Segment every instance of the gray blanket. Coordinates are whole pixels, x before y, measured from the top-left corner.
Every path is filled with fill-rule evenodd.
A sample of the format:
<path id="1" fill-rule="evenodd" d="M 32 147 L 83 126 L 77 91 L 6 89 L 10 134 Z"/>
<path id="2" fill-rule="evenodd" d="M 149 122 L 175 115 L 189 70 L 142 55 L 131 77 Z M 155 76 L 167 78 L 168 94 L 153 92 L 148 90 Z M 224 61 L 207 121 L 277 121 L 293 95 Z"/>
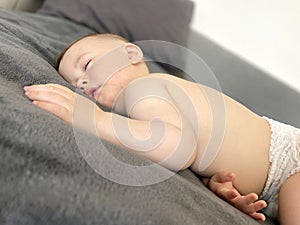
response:
<path id="1" fill-rule="evenodd" d="M 99 224 L 108 225 L 112 224 L 133 225 L 203 224 L 239 224 L 260 224 L 243 214 L 212 194 L 191 171 L 185 170 L 160 183 L 138 187 L 122 185 L 111 181 L 96 173 L 83 158 L 79 150 L 74 137 L 73 128 L 54 116 L 34 106 L 24 95 L 23 86 L 38 83 L 58 83 L 68 86 L 52 66 L 56 56 L 69 42 L 83 35 L 94 31 L 75 23 L 62 19 L 58 19 L 41 15 L 12 12 L 0 9 L 0 109 L 1 113 L 0 120 L 1 127 L 0 134 L 0 224 L 11 225 L 49 224 L 54 225 L 93 225 Z M 123 160 L 131 163 L 148 164 L 144 160 L 106 143 L 107 149 L 117 155 L 125 156 Z M 94 137 L 84 136 L 93 143 Z M 168 173 L 162 167 L 160 173 Z"/>

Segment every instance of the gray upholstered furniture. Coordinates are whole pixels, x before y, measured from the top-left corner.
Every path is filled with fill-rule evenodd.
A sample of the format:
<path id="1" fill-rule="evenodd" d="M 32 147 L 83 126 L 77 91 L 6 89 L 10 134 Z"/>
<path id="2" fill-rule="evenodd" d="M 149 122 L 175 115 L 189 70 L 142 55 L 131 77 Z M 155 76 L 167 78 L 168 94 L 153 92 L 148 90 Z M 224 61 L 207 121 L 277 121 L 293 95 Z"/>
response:
<path id="1" fill-rule="evenodd" d="M 72 128 L 51 115 L 33 106 L 24 95 L 22 87 L 29 84 L 53 82 L 67 85 L 58 75 L 53 66 L 54 58 L 70 41 L 92 31 L 87 27 L 65 19 L 31 13 L 24 13 L 0 10 L 0 33 L 2 37 L 0 41 L 0 122 L 1 126 L 0 137 L 1 166 L 0 179 L 0 224 L 53 224 L 57 225 L 98 224 L 163 224 L 229 224 L 247 224 L 251 225 L 264 224 L 251 219 L 211 193 L 190 170 L 186 170 L 161 183 L 144 187 L 133 187 L 121 185 L 105 179 L 93 171 L 82 158 L 78 151 Z M 300 127 L 299 108 L 299 93 L 222 48 L 195 31 L 191 31 L 187 46 L 204 59 L 214 73 L 222 91 L 241 102 L 256 112 Z M 33 1 L 20 1 L 0 1 L 0 5 L 13 9 L 34 11 L 41 2 Z M 139 162 L 143 160 L 127 154 L 131 161 Z M 204 75 L 201 82 L 210 84 Z M 112 151 L 123 151 L 110 145 Z M 187 67 L 192 70 L 191 65 L 187 58 Z M 265 224 L 274 224 L 271 220 Z"/>
<path id="2" fill-rule="evenodd" d="M 13 10 L 28 11 L 33 12 L 35 11 L 42 5 L 43 1 L 44 0 L 0 0 L 0 7 L 1 7 Z"/>

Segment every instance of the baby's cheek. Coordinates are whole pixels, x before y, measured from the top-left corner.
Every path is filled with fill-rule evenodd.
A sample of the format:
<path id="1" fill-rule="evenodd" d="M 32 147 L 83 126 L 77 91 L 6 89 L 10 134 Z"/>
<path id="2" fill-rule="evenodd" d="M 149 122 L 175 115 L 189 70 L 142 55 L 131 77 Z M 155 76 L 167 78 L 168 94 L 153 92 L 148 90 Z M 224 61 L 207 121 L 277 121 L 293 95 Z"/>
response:
<path id="1" fill-rule="evenodd" d="M 104 106 L 110 109 L 112 109 L 117 98 L 117 95 L 118 97 L 121 90 L 118 86 L 114 85 L 106 85 L 102 90 L 100 93 L 98 100 L 99 103 Z"/>
<path id="2" fill-rule="evenodd" d="M 112 96 L 110 96 L 106 94 L 100 94 L 100 95 L 97 101 L 102 105 L 109 109 L 111 109 L 113 104 L 112 103 L 113 101 Z"/>

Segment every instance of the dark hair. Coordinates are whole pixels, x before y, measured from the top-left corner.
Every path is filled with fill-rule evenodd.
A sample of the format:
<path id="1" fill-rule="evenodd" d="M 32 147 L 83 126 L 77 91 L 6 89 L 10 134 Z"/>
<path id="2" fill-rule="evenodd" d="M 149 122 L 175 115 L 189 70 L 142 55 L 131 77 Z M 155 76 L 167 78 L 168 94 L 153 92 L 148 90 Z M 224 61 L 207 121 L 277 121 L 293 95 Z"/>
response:
<path id="1" fill-rule="evenodd" d="M 126 39 L 118 35 L 110 33 L 101 33 L 103 34 L 96 33 L 92 33 L 94 34 L 90 34 L 83 36 L 80 38 L 72 42 L 56 57 L 55 64 L 55 69 L 58 70 L 62 59 L 67 51 L 75 44 L 81 40 L 87 38 L 87 37 L 91 37 L 96 36 L 100 38 L 107 38 L 119 40 L 124 41 L 126 43 L 130 42 Z"/>

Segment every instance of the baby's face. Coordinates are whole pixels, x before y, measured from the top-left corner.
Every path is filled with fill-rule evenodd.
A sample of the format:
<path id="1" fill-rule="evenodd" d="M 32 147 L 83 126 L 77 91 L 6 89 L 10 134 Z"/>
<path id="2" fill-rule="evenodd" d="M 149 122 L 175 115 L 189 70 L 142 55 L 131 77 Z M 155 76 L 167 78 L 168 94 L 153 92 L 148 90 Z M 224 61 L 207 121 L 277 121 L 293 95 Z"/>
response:
<path id="1" fill-rule="evenodd" d="M 60 62 L 59 68 L 59 72 L 64 79 L 72 85 L 82 90 L 86 94 L 93 98 L 101 104 L 111 109 L 117 99 L 122 99 L 118 97 L 122 95 L 123 91 L 132 81 L 149 72 L 143 61 L 143 53 L 139 47 L 131 43 L 127 43 L 122 40 L 116 39 L 103 39 L 96 36 L 90 36 L 80 40 L 71 46 L 65 53 Z"/>
<path id="2" fill-rule="evenodd" d="M 70 47 L 64 55 L 60 63 L 59 70 L 58 70 L 62 77 L 68 82 L 72 85 L 78 87 L 78 84 L 81 78 L 85 76 L 88 68 L 98 59 L 105 55 L 113 49 L 124 44 L 124 42 L 120 40 L 101 40 L 95 36 L 91 36 L 83 39 L 79 41 Z"/>

